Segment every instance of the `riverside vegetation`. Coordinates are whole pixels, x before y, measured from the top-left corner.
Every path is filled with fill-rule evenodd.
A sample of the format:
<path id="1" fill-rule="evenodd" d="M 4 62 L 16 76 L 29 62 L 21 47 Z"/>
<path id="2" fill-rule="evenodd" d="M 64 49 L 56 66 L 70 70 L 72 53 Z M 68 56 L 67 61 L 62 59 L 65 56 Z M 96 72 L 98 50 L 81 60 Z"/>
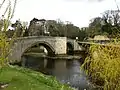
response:
<path id="1" fill-rule="evenodd" d="M 3 0 L 0 6 L 0 11 L 6 2 L 8 5 L 3 15 L 7 17 L 5 19 L 1 19 L 0 24 L 0 89 L 9 90 L 40 90 L 73 90 L 73 89 L 66 85 L 64 85 L 57 81 L 54 77 L 50 76 L 43 75 L 42 73 L 37 72 L 27 69 L 20 67 L 13 66 L 9 65 L 8 55 L 10 54 L 11 50 L 10 48 L 16 38 L 17 27 L 16 30 L 16 31 L 12 37 L 10 41 L 6 34 L 8 28 L 11 24 L 10 22 L 14 14 L 15 9 L 17 1 L 18 0 Z M 13 5 L 11 4 L 14 3 Z M 24 32 L 24 27 L 23 30 Z"/>
<path id="2" fill-rule="evenodd" d="M 91 45 L 89 49 L 89 53 L 86 58 L 84 64 L 83 63 L 82 68 L 84 67 L 88 76 L 88 77 L 95 86 L 98 86 L 98 90 L 120 90 L 120 25 L 119 23 L 120 19 L 119 8 L 115 0 L 116 5 L 118 10 L 108 10 L 104 12 L 102 18 L 100 17 L 94 18 L 92 22 L 89 26 L 89 30 L 87 31 L 89 35 L 87 36 L 92 37 L 94 37 L 96 35 L 105 35 L 109 37 L 109 38 L 113 40 L 106 45 Z M 103 23 L 105 24 L 101 25 L 101 21 L 105 22 Z"/>
<path id="3" fill-rule="evenodd" d="M 97 89 L 108 90 L 120 90 L 120 45 L 118 41 L 117 42 L 111 43 L 109 43 L 109 44 L 105 46 L 103 45 L 91 45 L 89 50 L 89 54 L 86 59 L 82 67 L 85 67 L 86 71 L 87 74 L 89 78 L 92 82 L 94 85 L 100 87 Z"/>
<path id="4" fill-rule="evenodd" d="M 16 38 L 16 33 L 14 33 L 10 42 L 8 42 L 8 37 L 7 39 L 6 32 L 7 30 L 11 20 L 14 14 L 15 9 L 17 0 L 14 1 L 13 9 L 10 2 L 13 0 L 9 0 L 9 3 L 4 13 L 4 17 L 5 15 L 8 17 L 0 22 L 0 83 L 6 83 L 9 85 L 5 88 L 3 89 L 8 90 L 28 90 L 32 89 L 37 90 L 72 90 L 69 86 L 60 84 L 55 78 L 48 76 L 42 74 L 31 70 L 19 67 L 9 65 L 8 56 L 9 55 L 11 50 L 10 48 Z M 83 65 L 86 69 L 86 72 L 90 78 L 92 82 L 99 86 L 100 86 L 99 89 L 101 88 L 105 90 L 120 90 L 120 50 L 119 41 L 118 41 L 114 43 L 113 43 L 108 46 L 95 45 L 91 45 L 89 50 L 89 54 L 86 59 Z M 108 29 L 111 29 L 111 31 L 115 31 L 112 29 L 115 29 L 115 25 L 114 27 L 107 22 L 107 23 L 103 28 L 103 30 L 108 30 L 105 32 L 109 32 L 109 34 L 111 34 L 110 30 Z M 1 5 L 0 8 L 1 10 L 2 8 L 2 7 L 7 0 L 3 0 Z M 99 26 L 101 25 L 94 25 L 91 27 L 95 26 Z M 112 36 L 116 35 L 114 34 L 114 32 Z M 89 29 L 93 30 L 91 28 Z M 90 34 L 93 35 L 93 34 L 94 33 Z M 106 18 L 105 20 L 107 21 Z M 17 33 L 17 28 L 16 31 Z M 117 20 L 119 20 L 118 18 Z M 96 22 L 94 23 L 96 24 Z M 100 27 L 96 27 L 98 28 Z M 98 30 L 100 29 L 96 29 Z M 108 35 L 110 36 L 112 35 Z M 116 25 L 117 27 L 117 24 Z"/>

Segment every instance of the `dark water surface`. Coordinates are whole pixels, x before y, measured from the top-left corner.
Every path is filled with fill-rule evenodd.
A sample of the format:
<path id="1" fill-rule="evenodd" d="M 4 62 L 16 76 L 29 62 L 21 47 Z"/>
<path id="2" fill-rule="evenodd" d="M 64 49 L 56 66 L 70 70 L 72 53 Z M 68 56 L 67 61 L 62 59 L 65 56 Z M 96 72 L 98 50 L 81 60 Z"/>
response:
<path id="1" fill-rule="evenodd" d="M 78 60 L 68 59 L 70 60 L 66 59 L 48 59 L 41 57 L 36 57 L 31 55 L 28 55 L 24 56 L 22 60 L 24 61 L 24 64 L 23 64 L 25 67 L 33 69 L 49 75 L 55 76 L 57 80 L 58 80 L 62 83 L 64 83 L 68 84 L 73 87 L 77 89 L 75 90 L 92 90 L 94 89 L 90 89 L 89 85 L 87 84 L 89 83 L 86 77 L 84 70 L 81 70 L 80 68 L 81 64 L 80 59 Z"/>

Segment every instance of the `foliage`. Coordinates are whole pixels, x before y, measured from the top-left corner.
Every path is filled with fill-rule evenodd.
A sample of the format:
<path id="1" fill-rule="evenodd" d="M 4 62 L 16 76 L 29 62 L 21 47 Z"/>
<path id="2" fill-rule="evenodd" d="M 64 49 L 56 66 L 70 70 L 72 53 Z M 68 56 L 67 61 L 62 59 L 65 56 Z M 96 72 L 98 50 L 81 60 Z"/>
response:
<path id="1" fill-rule="evenodd" d="M 16 5 L 16 0 L 14 2 L 13 8 L 12 9 L 11 0 L 9 0 L 8 6 L 7 7 L 4 13 L 4 15 L 2 15 L 3 17 L 6 16 L 6 19 L 2 18 L 0 21 L 0 67 L 1 67 L 7 64 L 8 56 L 10 53 L 10 47 L 12 44 L 14 40 L 14 34 L 13 37 L 9 43 L 8 39 L 9 40 L 6 35 L 6 33 L 10 24 L 10 22 L 14 14 L 15 9 Z M 1 5 L 0 8 L 1 10 L 2 8 L 2 7 L 6 1 L 7 0 L 3 0 Z"/>
<path id="2" fill-rule="evenodd" d="M 57 81 L 54 77 L 50 76 L 44 75 L 42 73 L 30 70 L 31 69 L 27 69 L 20 67 L 13 66 L 9 67 L 6 67 L 2 68 L 2 71 L 0 75 L 0 81 L 6 83 L 8 83 L 8 87 L 4 90 L 74 90 L 67 85 L 64 85 Z"/>
<path id="3" fill-rule="evenodd" d="M 103 17 L 102 17 L 104 21 L 104 26 L 103 24 L 102 30 L 103 32 L 107 32 L 109 35 L 109 37 L 116 37 L 115 33 L 116 34 L 119 34 L 120 33 L 119 28 L 120 30 L 120 19 L 119 10 L 108 10 L 103 13 Z"/>
<path id="4" fill-rule="evenodd" d="M 74 24 L 68 23 L 66 24 L 60 20 L 59 21 L 53 20 L 46 20 L 45 27 L 47 28 L 43 28 L 46 29 L 44 30 L 50 32 L 50 36 L 61 36 L 61 37 L 65 36 L 70 38 L 74 38 L 75 40 L 75 37 L 78 37 L 79 29 L 80 31 L 79 27 L 72 25 Z M 41 21 L 41 18 L 40 20 L 33 18 L 35 19 L 31 20 L 30 24 L 28 29 L 30 37 L 31 36 L 36 36 L 45 35 L 44 31 L 43 33 L 43 29 L 42 27 L 44 27 L 40 24 L 37 24 L 38 21 Z"/>
<path id="5" fill-rule="evenodd" d="M 8 38 L 12 38 L 15 33 L 16 35 L 16 37 L 28 36 L 28 32 L 27 29 L 26 24 L 24 24 L 25 23 L 27 22 L 23 22 L 23 25 L 22 26 L 22 22 L 20 20 L 16 20 L 16 22 L 12 24 L 11 25 L 12 29 L 7 30 L 6 33 L 6 34 Z"/>
<path id="6" fill-rule="evenodd" d="M 83 29 L 82 27 L 79 31 L 78 36 L 80 41 L 82 41 L 86 39 L 87 39 L 87 29 L 89 28 L 85 27 Z"/>
<path id="7" fill-rule="evenodd" d="M 78 37 L 79 29 L 80 31 L 79 27 L 72 25 L 74 24 L 69 23 L 65 24 L 65 23 L 59 20 L 58 22 L 53 20 L 49 20 L 48 23 L 48 31 L 49 31 L 51 36 L 56 36 L 54 35 L 61 36 L 65 36 L 69 38 L 74 38 L 75 40 L 75 37 Z"/>
<path id="8" fill-rule="evenodd" d="M 48 20 L 47 23 L 47 25 L 46 25 L 48 29 L 48 31 L 49 31 L 51 36 L 65 36 L 64 31 L 65 33 L 65 30 L 63 22 L 60 21 L 58 22 L 54 20 Z"/>
<path id="9" fill-rule="evenodd" d="M 80 34 L 79 30 L 80 31 L 79 27 L 75 26 L 72 24 L 68 24 L 66 25 L 67 31 L 67 37 L 75 39 L 77 37 L 79 37 L 79 32 Z"/>
<path id="10" fill-rule="evenodd" d="M 102 12 L 102 17 L 96 17 L 90 20 L 91 21 L 88 28 L 86 32 L 86 37 L 91 37 L 92 38 L 96 35 L 106 35 L 111 38 L 113 38 L 118 37 L 118 36 L 120 32 L 120 19 L 119 10 L 109 10 L 105 11 L 103 14 Z"/>
<path id="11" fill-rule="evenodd" d="M 96 35 L 100 35 L 101 33 L 101 24 L 102 18 L 101 17 L 98 17 L 94 18 L 90 20 L 91 22 L 89 25 L 89 27 L 87 31 L 88 37 L 92 37 L 92 38 Z"/>
<path id="12" fill-rule="evenodd" d="M 119 42 L 115 42 L 107 45 L 91 45 L 89 50 L 89 54 L 86 59 L 83 65 L 86 69 L 86 71 L 88 75 L 93 83 L 100 86 L 105 90 L 120 90 L 120 47 L 118 43 Z"/>

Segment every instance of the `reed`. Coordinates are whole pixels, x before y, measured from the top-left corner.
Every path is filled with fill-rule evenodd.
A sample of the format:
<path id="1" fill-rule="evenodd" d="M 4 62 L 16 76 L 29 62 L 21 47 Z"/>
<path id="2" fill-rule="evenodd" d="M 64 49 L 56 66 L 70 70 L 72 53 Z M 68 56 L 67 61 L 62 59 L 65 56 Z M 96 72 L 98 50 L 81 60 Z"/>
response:
<path id="1" fill-rule="evenodd" d="M 84 64 L 83 63 L 82 67 L 84 66 L 86 70 L 86 72 L 89 77 L 94 84 L 99 86 L 105 90 L 120 90 L 120 48 L 119 41 L 116 42 L 107 44 L 108 45 L 91 45 L 89 49 L 89 54 L 86 58 Z"/>

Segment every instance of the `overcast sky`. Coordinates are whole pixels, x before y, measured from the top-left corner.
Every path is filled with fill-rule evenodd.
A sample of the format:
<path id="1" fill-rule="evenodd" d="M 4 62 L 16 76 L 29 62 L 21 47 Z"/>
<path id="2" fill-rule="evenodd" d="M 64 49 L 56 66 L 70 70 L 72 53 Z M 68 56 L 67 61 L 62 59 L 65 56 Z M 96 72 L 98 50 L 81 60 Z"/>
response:
<path id="1" fill-rule="evenodd" d="M 28 21 L 28 22 L 35 17 L 39 19 L 43 18 L 45 19 L 49 19 L 53 20 L 60 19 L 63 21 L 69 21 L 78 26 L 79 27 L 84 27 L 88 25 L 90 19 L 94 18 L 95 17 L 100 16 L 102 12 L 104 12 L 106 10 L 117 9 L 114 0 L 104 0 L 100 2 L 98 2 L 95 0 L 90 0 L 89 2 L 86 0 L 18 0 L 18 1 L 15 13 L 13 20 L 19 19 L 23 21 Z M 120 0 L 117 0 L 117 3 L 120 7 Z"/>

